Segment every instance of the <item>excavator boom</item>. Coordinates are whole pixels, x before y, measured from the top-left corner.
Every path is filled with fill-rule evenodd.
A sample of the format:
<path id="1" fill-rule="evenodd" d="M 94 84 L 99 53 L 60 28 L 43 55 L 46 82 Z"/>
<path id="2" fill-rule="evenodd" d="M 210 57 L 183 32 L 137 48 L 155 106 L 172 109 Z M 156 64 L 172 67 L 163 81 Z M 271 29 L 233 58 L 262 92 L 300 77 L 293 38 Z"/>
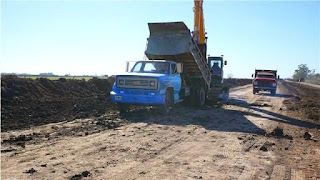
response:
<path id="1" fill-rule="evenodd" d="M 193 35 L 195 40 L 198 44 L 202 44 L 206 43 L 205 38 L 206 38 L 205 35 L 204 21 L 203 12 L 203 0 L 194 0 L 194 33 Z"/>

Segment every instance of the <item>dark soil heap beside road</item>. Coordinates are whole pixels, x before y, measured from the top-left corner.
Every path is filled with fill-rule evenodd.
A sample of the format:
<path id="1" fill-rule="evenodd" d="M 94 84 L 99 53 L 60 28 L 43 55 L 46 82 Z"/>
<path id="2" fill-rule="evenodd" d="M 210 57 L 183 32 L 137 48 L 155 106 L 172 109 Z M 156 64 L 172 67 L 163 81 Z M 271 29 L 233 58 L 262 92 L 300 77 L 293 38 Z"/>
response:
<path id="1" fill-rule="evenodd" d="M 29 127 L 68 120 L 72 120 L 78 118 L 84 118 L 92 116 L 100 116 L 108 110 L 115 108 L 109 97 L 109 93 L 112 89 L 113 79 L 102 79 L 94 78 L 88 81 L 80 80 L 74 80 L 62 78 L 58 80 L 50 80 L 45 78 L 31 79 L 25 79 L 14 76 L 3 76 L 1 79 L 1 125 L 2 131 L 6 131 L 16 129 L 28 128 Z"/>
<path id="2" fill-rule="evenodd" d="M 231 78 L 227 78 L 229 79 L 224 79 L 224 85 L 229 87 L 230 88 L 236 87 L 239 86 L 243 86 L 249 84 L 253 83 L 252 82 L 252 79 L 241 79 Z"/>
<path id="3" fill-rule="evenodd" d="M 283 84 L 286 88 L 291 90 L 294 96 L 289 99 L 284 101 L 284 104 L 287 106 L 288 110 L 299 112 L 302 116 L 314 121 L 318 123 L 320 123 L 320 89 L 313 87 L 301 84 L 295 83 L 283 82 Z"/>

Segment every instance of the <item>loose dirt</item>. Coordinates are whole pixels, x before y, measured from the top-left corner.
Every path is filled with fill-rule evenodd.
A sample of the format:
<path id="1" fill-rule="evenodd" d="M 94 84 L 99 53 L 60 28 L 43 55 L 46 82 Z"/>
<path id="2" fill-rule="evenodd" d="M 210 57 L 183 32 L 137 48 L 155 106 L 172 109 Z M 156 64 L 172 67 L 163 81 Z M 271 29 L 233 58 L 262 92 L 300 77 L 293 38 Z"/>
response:
<path id="1" fill-rule="evenodd" d="M 24 79 L 13 76 L 5 76 L 1 78 L 1 127 L 2 131 L 6 131 L 14 129 L 21 129 L 50 123 L 89 117 L 92 116 L 100 116 L 106 112 L 113 109 L 114 107 L 110 100 L 109 95 L 113 83 L 113 79 L 101 79 L 93 78 L 87 82 L 83 80 L 73 80 L 61 78 L 61 79 L 54 81 L 44 78 L 34 79 Z"/>
<path id="2" fill-rule="evenodd" d="M 272 96 L 268 93 L 260 93 L 253 96 L 251 84 L 231 89 L 230 99 L 219 106 L 206 106 L 202 108 L 195 108 L 179 105 L 175 106 L 170 115 L 163 117 L 156 108 L 134 108 L 125 115 L 119 115 L 117 111 L 111 109 L 97 117 L 81 118 L 68 121 L 60 120 L 56 123 L 51 123 L 20 130 L 12 130 L 1 133 L 2 140 L 1 155 L 2 179 L 127 179 L 300 179 L 315 179 L 320 178 L 320 147 L 319 142 L 312 140 L 320 137 L 319 120 L 309 117 L 304 113 L 309 113 L 308 107 L 301 106 L 299 110 L 289 110 L 294 105 L 292 101 L 298 98 L 301 100 L 318 92 L 308 88 L 308 94 L 303 95 L 299 87 L 287 82 L 279 82 L 277 96 Z M 306 131 L 311 136 L 306 139 Z M 24 147 L 16 143 L 24 142 Z"/>
<path id="3" fill-rule="evenodd" d="M 291 94 L 294 96 L 284 101 L 284 104 L 286 104 L 288 110 L 293 111 L 297 111 L 299 116 L 301 117 L 305 117 L 312 120 L 320 122 L 320 88 L 312 87 L 305 85 L 301 84 L 284 82 L 283 84 L 286 88 L 287 89 L 291 89 Z"/>

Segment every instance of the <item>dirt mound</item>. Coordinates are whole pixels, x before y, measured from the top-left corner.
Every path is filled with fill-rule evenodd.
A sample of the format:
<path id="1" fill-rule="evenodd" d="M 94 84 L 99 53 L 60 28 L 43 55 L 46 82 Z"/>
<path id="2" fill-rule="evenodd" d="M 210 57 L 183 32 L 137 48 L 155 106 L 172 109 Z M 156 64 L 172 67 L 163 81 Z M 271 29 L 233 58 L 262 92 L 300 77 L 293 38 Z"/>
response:
<path id="1" fill-rule="evenodd" d="M 58 80 L 50 80 L 45 78 L 31 79 L 25 79 L 14 76 L 3 76 L 1 79 L 1 117 L 2 121 L 1 125 L 2 131 L 25 128 L 54 122 L 58 122 L 68 120 L 72 120 L 76 118 L 85 118 L 91 116 L 101 116 L 105 111 L 115 108 L 109 97 L 110 93 L 114 79 L 103 79 L 93 78 L 87 82 L 84 80 L 76 80 L 61 78 Z"/>
<path id="2" fill-rule="evenodd" d="M 285 82 L 283 82 L 283 85 L 288 89 L 292 89 L 294 93 L 294 97 L 289 98 L 291 99 L 286 100 L 283 102 L 287 107 L 288 110 L 300 112 L 303 116 L 313 121 L 320 123 L 320 90 L 316 88 L 301 84 Z"/>
<path id="3" fill-rule="evenodd" d="M 224 83 L 227 87 L 231 88 L 239 86 L 243 86 L 249 84 L 253 83 L 252 82 L 252 79 L 241 79 L 231 78 L 227 78 L 229 79 L 224 79 Z"/>

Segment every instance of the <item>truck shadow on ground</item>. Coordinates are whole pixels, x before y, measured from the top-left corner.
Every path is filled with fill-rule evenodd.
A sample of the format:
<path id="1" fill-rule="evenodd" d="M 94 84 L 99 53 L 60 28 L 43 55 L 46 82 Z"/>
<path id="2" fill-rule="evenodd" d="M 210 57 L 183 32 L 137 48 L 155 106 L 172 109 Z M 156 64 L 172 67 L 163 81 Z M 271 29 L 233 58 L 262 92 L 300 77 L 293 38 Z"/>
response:
<path id="1" fill-rule="evenodd" d="M 226 109 L 218 107 L 211 107 L 197 108 L 187 107 L 180 105 L 171 110 L 170 114 L 166 116 L 161 114 L 159 110 L 155 108 L 134 110 L 121 116 L 132 122 L 141 122 L 151 124 L 155 124 L 173 126 L 184 126 L 193 125 L 200 126 L 208 130 L 214 130 L 228 132 L 238 132 L 258 134 L 265 134 L 266 132 L 262 129 L 257 126 L 245 117 L 243 112 L 239 111 Z"/>
<path id="2" fill-rule="evenodd" d="M 233 99 L 230 104 L 240 107 L 250 109 L 250 111 L 244 113 L 247 115 L 252 116 L 259 118 L 262 118 L 273 121 L 277 122 L 284 123 L 296 126 L 308 128 L 313 128 L 320 129 L 320 125 L 312 122 L 301 120 L 294 118 L 278 113 L 271 111 L 265 109 L 264 106 L 269 106 L 268 104 L 264 104 L 258 105 L 254 103 L 250 104 L 245 101 L 241 100 Z M 279 93 L 279 97 L 285 97 L 290 98 L 288 97 L 293 97 L 292 95 L 280 94 Z"/>
<path id="3" fill-rule="evenodd" d="M 175 106 L 167 116 L 161 114 L 161 110 L 157 108 L 145 108 L 135 109 L 121 116 L 131 122 L 142 122 L 150 124 L 156 124 L 174 126 L 182 126 L 195 125 L 200 126 L 208 130 L 212 130 L 228 132 L 237 132 L 258 134 L 262 135 L 267 133 L 265 130 L 259 127 L 259 124 L 254 123 L 246 117 L 250 116 L 264 120 L 263 119 L 277 122 L 284 123 L 296 126 L 310 128 L 315 128 L 320 129 L 319 125 L 314 123 L 300 120 L 267 110 L 265 107 L 254 104 L 250 104 L 243 100 L 233 99 L 230 101 L 224 102 L 224 104 L 238 107 L 242 110 L 235 110 L 227 108 L 208 106 L 201 108 L 197 108 L 180 105 Z M 289 95 L 284 95 L 280 97 L 289 97 Z"/>
<path id="4" fill-rule="evenodd" d="M 263 93 L 258 93 L 258 95 L 260 95 L 269 97 L 273 97 L 286 98 L 290 98 L 295 96 L 288 94 L 277 94 L 273 95 L 269 93 L 265 92 L 261 92 Z"/>

